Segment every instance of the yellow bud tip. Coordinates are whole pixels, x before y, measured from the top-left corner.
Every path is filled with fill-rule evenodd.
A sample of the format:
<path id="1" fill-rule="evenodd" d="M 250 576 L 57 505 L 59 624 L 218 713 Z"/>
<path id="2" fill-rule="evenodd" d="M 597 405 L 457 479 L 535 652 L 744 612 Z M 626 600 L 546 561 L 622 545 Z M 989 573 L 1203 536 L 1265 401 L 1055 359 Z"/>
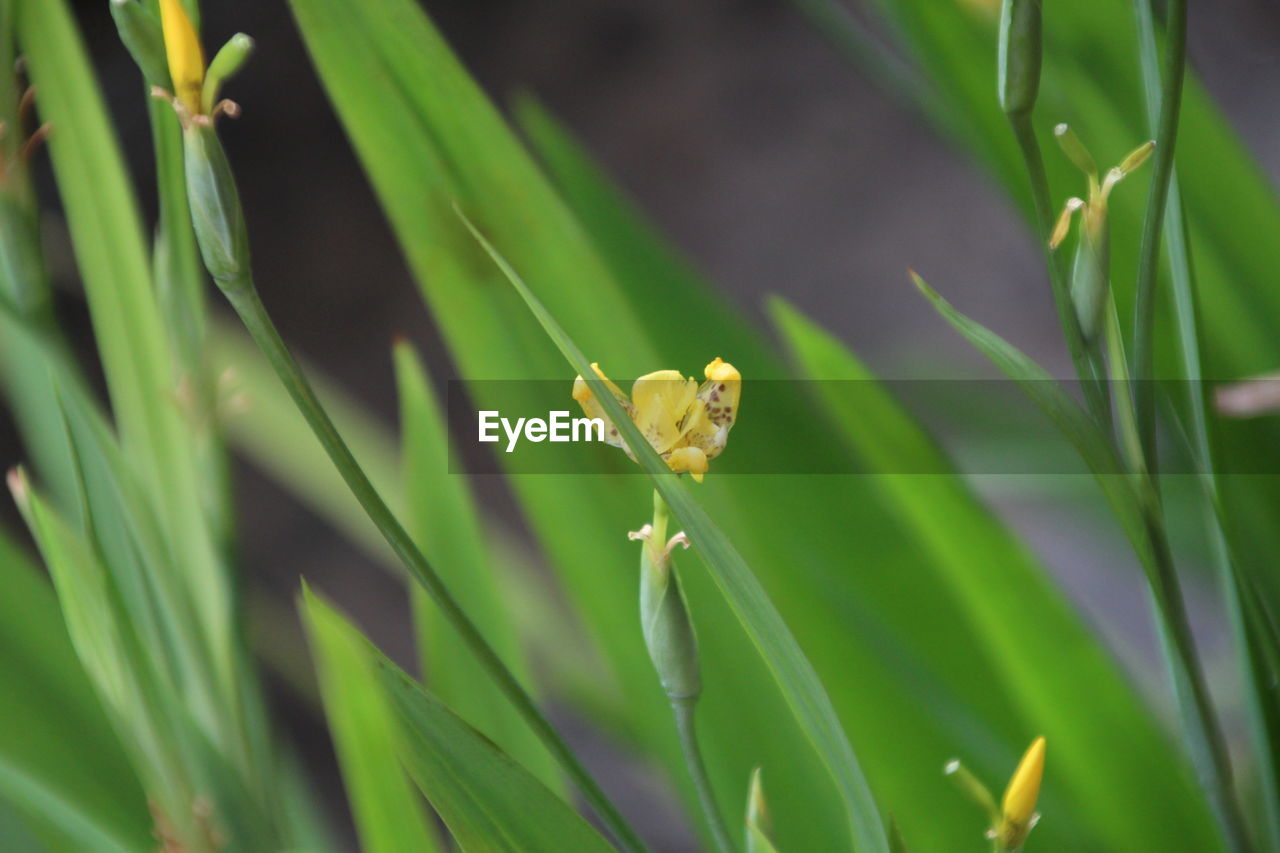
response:
<path id="1" fill-rule="evenodd" d="M 741 377 L 740 373 L 733 365 L 723 361 L 718 355 L 714 360 L 707 365 L 704 370 L 704 374 L 707 380 L 717 382 L 740 381 Z"/>
<path id="2" fill-rule="evenodd" d="M 177 102 L 190 116 L 201 114 L 201 101 L 205 70 L 205 62 L 198 35 L 180 0 L 160 0 L 163 36 L 169 69 Z"/>
<path id="3" fill-rule="evenodd" d="M 1042 780 L 1046 747 L 1045 737 L 1038 737 L 1027 750 L 1012 777 L 1002 800 L 1002 810 L 1005 821 L 1019 825 L 1027 825 L 1033 816 Z"/>

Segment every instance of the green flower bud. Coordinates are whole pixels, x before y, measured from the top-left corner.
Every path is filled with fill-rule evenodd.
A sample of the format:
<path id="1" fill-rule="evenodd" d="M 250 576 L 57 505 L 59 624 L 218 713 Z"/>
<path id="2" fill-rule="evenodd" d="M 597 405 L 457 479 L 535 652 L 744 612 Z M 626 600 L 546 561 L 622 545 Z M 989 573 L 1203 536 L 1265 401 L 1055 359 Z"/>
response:
<path id="1" fill-rule="evenodd" d="M 210 115 L 214 110 L 222 85 L 237 73 L 252 54 L 255 43 L 251 37 L 243 33 L 237 33 L 223 45 L 207 68 L 202 90 L 202 101 L 203 111 Z"/>
<path id="2" fill-rule="evenodd" d="M 224 290 L 247 281 L 250 271 L 248 237 L 238 193 L 224 150 L 210 123 L 193 123 L 183 132 L 185 169 L 193 229 L 206 266 L 210 274 Z"/>
<path id="3" fill-rule="evenodd" d="M 998 93 L 1002 109 L 1009 116 L 1025 115 L 1031 111 L 1037 96 L 1041 69 L 1042 41 L 1042 0 L 1003 0 L 1000 19 L 998 57 Z"/>
<path id="4" fill-rule="evenodd" d="M 171 88 L 163 36 L 160 21 L 137 0 L 110 0 L 109 7 L 122 42 L 139 68 L 146 83 L 167 89 Z"/>
<path id="5" fill-rule="evenodd" d="M 1089 341 L 1095 340 L 1100 331 L 1109 294 L 1109 234 L 1104 220 L 1096 228 L 1082 227 L 1072 269 L 1070 291 L 1084 338 Z"/>
<path id="6" fill-rule="evenodd" d="M 643 635 L 652 661 L 666 695 L 673 702 L 695 700 L 701 692 L 698 646 L 695 632 L 680 585 L 669 555 L 660 541 L 645 542 L 641 557 L 640 604 Z"/>

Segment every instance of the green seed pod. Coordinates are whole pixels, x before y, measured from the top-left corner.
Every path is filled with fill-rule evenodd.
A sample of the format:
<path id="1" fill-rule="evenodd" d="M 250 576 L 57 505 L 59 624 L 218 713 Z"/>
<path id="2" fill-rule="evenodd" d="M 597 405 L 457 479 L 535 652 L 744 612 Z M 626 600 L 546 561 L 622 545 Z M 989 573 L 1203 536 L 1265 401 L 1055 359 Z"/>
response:
<path id="1" fill-rule="evenodd" d="M 137 0 L 110 0 L 109 6 L 121 40 L 137 65 L 147 83 L 167 89 L 172 89 L 167 63 L 162 31 L 159 20 Z"/>
<path id="2" fill-rule="evenodd" d="M 223 84 L 237 73 L 252 54 L 255 44 L 251 37 L 243 33 L 237 33 L 223 45 L 207 68 L 202 91 L 202 103 L 205 114 L 211 114 Z"/>
<path id="3" fill-rule="evenodd" d="M 1109 241 L 1105 221 L 1098 228 L 1082 227 L 1073 265 L 1071 279 L 1071 295 L 1084 338 L 1088 341 L 1094 341 L 1101 330 L 1104 312 L 1109 296 Z"/>
<path id="4" fill-rule="evenodd" d="M 210 123 L 192 123 L 183 133 L 185 170 L 193 227 L 206 267 L 213 278 L 224 290 L 247 282 L 250 267 L 248 237 L 238 193 L 224 150 Z"/>
<path id="5" fill-rule="evenodd" d="M 697 640 L 680 585 L 669 556 L 663 552 L 661 543 L 646 543 L 642 550 L 640 580 L 640 606 L 643 634 L 650 656 L 666 694 L 672 702 L 695 700 L 701 693 L 700 669 Z"/>
<path id="6" fill-rule="evenodd" d="M 1009 116 L 1027 115 L 1032 109 L 1038 93 L 1042 55 L 1042 0 L 1003 0 L 1000 21 L 998 55 L 998 93 L 1002 109 Z"/>

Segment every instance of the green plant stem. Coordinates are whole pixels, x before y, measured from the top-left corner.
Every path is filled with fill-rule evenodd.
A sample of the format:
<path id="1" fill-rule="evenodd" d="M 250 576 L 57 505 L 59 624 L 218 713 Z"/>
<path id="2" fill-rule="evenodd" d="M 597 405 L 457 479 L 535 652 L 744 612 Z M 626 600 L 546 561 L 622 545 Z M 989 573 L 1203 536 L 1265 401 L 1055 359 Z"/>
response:
<path id="1" fill-rule="evenodd" d="M 1154 486 L 1149 480 L 1146 485 L 1147 497 L 1144 503 L 1143 522 L 1152 557 L 1151 589 L 1174 682 L 1186 723 L 1202 784 L 1206 787 L 1232 850 L 1247 851 L 1251 846 L 1237 799 L 1228 748 L 1219 726 L 1206 680 L 1198 659 L 1192 632 L 1159 505 L 1153 496 Z"/>
<path id="2" fill-rule="evenodd" d="M 1280 706 L 1275 701 L 1276 644 L 1270 618 L 1237 556 L 1217 476 L 1201 363 L 1194 270 L 1175 163 L 1169 182 L 1164 225 L 1164 245 L 1169 264 L 1173 314 L 1184 377 L 1188 384 L 1186 428 L 1188 441 L 1202 466 L 1201 479 L 1206 498 L 1206 526 L 1236 644 L 1244 682 L 1245 702 L 1258 762 L 1261 822 L 1258 835 L 1263 849 L 1280 849 Z M 1154 134 L 1161 117 L 1161 82 L 1153 12 L 1149 0 L 1134 0 L 1148 119 Z"/>
<path id="3" fill-rule="evenodd" d="M 359 466 L 267 313 L 251 280 L 245 278 L 219 282 L 224 292 L 358 501 L 417 582 L 423 587 L 513 706 L 561 765 L 624 851 L 644 851 L 643 843 L 547 719 L 460 606 Z"/>
<path id="4" fill-rule="evenodd" d="M 735 849 L 718 807 L 702 756 L 696 731 L 695 710 L 699 695 L 669 695 L 681 748 L 704 815 L 719 853 L 732 853 Z M 654 559 L 671 559 L 662 554 L 665 548 L 669 523 L 669 509 L 662 495 L 656 489 L 653 494 L 654 513 L 650 538 L 644 547 L 653 549 Z M 670 564 L 667 570 L 673 573 L 670 582 L 676 595 L 681 594 L 674 564 Z"/>
<path id="5" fill-rule="evenodd" d="M 1054 220 L 1047 178 L 1042 157 L 1029 114 L 1009 115 L 1009 121 L 1023 157 L 1031 191 L 1040 247 L 1047 267 L 1055 305 L 1069 353 L 1082 386 L 1088 408 L 1101 425 L 1110 422 L 1110 404 L 1095 361 L 1091 357 L 1079 321 L 1066 277 L 1057 257 L 1047 248 Z"/>
<path id="6" fill-rule="evenodd" d="M 722 853 L 733 853 L 736 849 L 731 839 L 715 800 L 714 793 L 703 761 L 696 730 L 695 715 L 696 697 L 671 699 L 671 704 L 681 747 L 704 814 L 717 849 Z"/>
<path id="7" fill-rule="evenodd" d="M 1117 314 L 1112 300 L 1105 331 L 1111 379 L 1121 391 L 1115 396 L 1123 461 L 1134 477 L 1140 504 L 1140 539 L 1134 541 L 1147 577 L 1164 653 L 1196 769 L 1233 850 L 1248 850 L 1247 837 L 1236 799 L 1229 753 L 1199 660 L 1165 524 L 1157 479 L 1145 469 L 1145 449 L 1139 440 L 1133 399 L 1127 389 L 1131 383 Z"/>
<path id="8" fill-rule="evenodd" d="M 1153 339 L 1155 298 L 1163 224 L 1173 170 L 1185 67 L 1187 0 L 1169 0 L 1167 15 L 1167 37 L 1165 63 L 1161 82 L 1160 113 L 1148 201 L 1141 238 L 1139 266 L 1135 292 L 1133 358 L 1136 383 L 1134 392 L 1138 435 L 1147 458 L 1147 469 L 1153 477 L 1156 473 L 1156 447 L 1154 391 L 1154 343 Z"/>

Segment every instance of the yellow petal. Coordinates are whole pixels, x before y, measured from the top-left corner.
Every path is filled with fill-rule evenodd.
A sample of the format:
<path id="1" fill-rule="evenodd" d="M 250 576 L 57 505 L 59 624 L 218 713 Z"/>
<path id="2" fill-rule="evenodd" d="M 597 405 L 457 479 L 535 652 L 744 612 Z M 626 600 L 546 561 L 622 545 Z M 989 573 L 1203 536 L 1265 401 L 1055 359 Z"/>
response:
<path id="1" fill-rule="evenodd" d="M 708 469 L 708 460 L 705 454 L 698 447 L 682 447 L 671 452 L 667 457 L 668 468 L 677 473 L 689 472 L 696 482 L 701 483 L 704 475 Z"/>
<path id="2" fill-rule="evenodd" d="M 198 35 L 179 0 L 160 0 L 162 28 L 169 69 L 177 100 L 192 115 L 199 114 L 201 110 L 201 92 L 203 85 L 205 69 L 204 58 Z"/>
<path id="3" fill-rule="evenodd" d="M 698 384 L 674 370 L 663 370 L 648 374 L 636 380 L 633 386 L 631 399 L 635 408 L 633 418 L 647 441 L 661 454 L 672 449 L 681 436 L 681 426 L 687 418 L 691 407 L 697 400 Z"/>
<path id="4" fill-rule="evenodd" d="M 574 382 L 572 396 L 581 406 L 587 417 L 603 419 L 604 425 L 604 439 L 606 443 L 619 448 L 626 448 L 615 425 L 582 377 L 578 375 Z M 600 379 L 604 382 L 619 404 L 630 414 L 633 409 L 631 402 L 621 390 L 609 380 L 597 364 L 593 363 L 592 368 Z"/>

